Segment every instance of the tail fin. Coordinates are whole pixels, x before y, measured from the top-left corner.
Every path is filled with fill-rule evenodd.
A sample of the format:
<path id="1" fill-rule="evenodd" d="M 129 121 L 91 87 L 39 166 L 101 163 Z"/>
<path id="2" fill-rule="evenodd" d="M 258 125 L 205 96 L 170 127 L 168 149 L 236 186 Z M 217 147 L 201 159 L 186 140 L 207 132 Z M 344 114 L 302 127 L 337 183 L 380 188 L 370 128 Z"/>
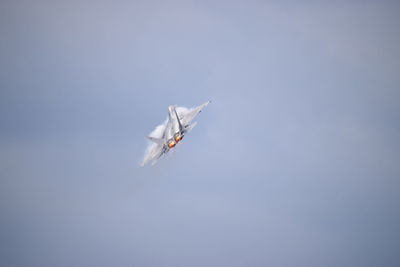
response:
<path id="1" fill-rule="evenodd" d="M 173 109 L 179 126 L 179 131 L 182 132 L 183 130 L 183 128 L 181 122 L 177 113 L 175 107 Z"/>

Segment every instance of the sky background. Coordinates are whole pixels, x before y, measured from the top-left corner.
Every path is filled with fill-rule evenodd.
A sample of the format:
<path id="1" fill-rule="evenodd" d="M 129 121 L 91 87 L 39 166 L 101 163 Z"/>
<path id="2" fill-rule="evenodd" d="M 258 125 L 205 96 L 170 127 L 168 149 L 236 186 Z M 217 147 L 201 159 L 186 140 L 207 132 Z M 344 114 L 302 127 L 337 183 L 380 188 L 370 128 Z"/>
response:
<path id="1" fill-rule="evenodd" d="M 2 0 L 0 8 L 0 266 L 30 267 L 57 266 L 172 266 L 400 266 L 400 229 L 400 72 L 400 5 L 393 1 L 275 1 L 20 1 Z M 199 124 L 177 147 L 154 167 L 138 167 L 146 146 L 144 137 L 166 118 L 168 105 L 196 106 L 208 100 L 213 101 L 197 118 Z"/>

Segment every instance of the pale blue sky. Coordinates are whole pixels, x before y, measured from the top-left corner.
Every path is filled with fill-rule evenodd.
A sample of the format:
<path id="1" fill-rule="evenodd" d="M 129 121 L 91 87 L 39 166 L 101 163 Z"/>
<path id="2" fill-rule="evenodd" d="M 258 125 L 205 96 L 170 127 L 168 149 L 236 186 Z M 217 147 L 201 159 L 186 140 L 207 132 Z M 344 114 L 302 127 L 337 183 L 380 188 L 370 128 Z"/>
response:
<path id="1" fill-rule="evenodd" d="M 189 1 L 1 1 L 0 9 L 0 266 L 335 266 L 399 266 L 400 214 L 398 205 L 400 201 L 399 52 L 400 42 L 399 5 L 392 1 L 362 3 L 354 1 L 329 2 Z M 152 168 L 140 168 L 138 164 L 146 146 L 145 136 L 166 118 L 168 105 L 175 104 L 192 107 L 208 100 L 214 101 L 198 117 L 198 125 L 173 152 Z"/>

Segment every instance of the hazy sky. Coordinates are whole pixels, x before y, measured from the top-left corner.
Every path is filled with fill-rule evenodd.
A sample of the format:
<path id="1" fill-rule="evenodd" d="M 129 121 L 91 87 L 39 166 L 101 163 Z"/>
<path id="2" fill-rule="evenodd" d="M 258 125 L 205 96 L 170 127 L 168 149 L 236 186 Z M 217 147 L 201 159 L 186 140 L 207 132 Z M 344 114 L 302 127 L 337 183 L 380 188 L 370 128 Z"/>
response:
<path id="1" fill-rule="evenodd" d="M 117 1 L 3 1 L 0 8 L 0 266 L 32 267 L 71 266 L 217 266 L 400 266 L 400 229 L 400 72 L 400 5 L 392 1 L 303 1 Z M 198 117 L 199 124 L 169 155 L 153 167 L 138 167 L 146 145 L 144 137 L 166 118 L 168 105 L 175 104 L 191 107 L 208 101 L 213 101 Z"/>

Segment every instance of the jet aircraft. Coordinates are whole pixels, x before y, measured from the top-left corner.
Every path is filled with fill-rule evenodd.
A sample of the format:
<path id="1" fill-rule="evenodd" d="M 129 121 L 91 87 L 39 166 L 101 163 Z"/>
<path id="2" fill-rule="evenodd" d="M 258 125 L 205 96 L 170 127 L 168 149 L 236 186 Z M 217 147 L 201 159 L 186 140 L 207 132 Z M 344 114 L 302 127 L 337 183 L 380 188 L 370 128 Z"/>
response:
<path id="1" fill-rule="evenodd" d="M 196 107 L 191 109 L 186 108 L 177 106 L 176 105 L 168 107 L 168 115 L 167 119 L 165 123 L 159 126 L 148 136 L 146 138 L 152 142 L 152 143 L 148 148 L 145 155 L 143 161 L 139 164 L 143 166 L 150 162 L 154 165 L 158 159 L 167 153 L 172 149 L 183 139 L 185 135 L 189 132 L 196 126 L 197 122 L 192 123 L 193 119 L 212 101 L 209 101 Z"/>

